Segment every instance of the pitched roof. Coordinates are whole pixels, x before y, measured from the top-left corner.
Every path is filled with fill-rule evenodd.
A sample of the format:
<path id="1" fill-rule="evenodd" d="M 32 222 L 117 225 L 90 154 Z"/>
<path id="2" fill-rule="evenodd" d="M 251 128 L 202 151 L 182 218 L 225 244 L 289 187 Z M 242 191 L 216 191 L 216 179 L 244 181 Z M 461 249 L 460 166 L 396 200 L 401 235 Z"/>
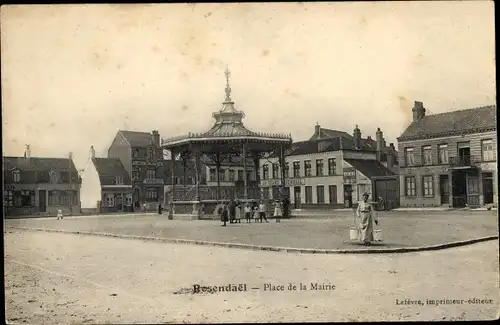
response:
<path id="1" fill-rule="evenodd" d="M 324 128 L 320 128 L 320 131 L 319 138 L 334 138 L 339 137 L 352 138 L 354 137 L 350 134 L 344 131 L 340 131 L 331 129 Z M 309 140 L 313 140 L 317 139 L 317 135 L 313 134 Z"/>
<path id="2" fill-rule="evenodd" d="M 3 157 L 3 163 L 6 170 L 18 169 L 22 171 L 67 171 L 71 168 L 71 172 L 78 172 L 72 160 L 65 158 L 56 158 L 34 157 L 27 158 L 23 157 Z"/>
<path id="3" fill-rule="evenodd" d="M 445 136 L 458 135 L 456 134 L 483 132 L 491 130 L 496 130 L 496 105 L 486 106 L 437 114 L 427 115 L 417 121 L 412 122 L 401 135 L 397 141 L 404 141 Z"/>
<path id="4" fill-rule="evenodd" d="M 72 177 L 71 179 L 72 183 L 79 183 L 79 175 L 73 161 L 67 158 L 57 158 L 35 157 L 25 158 L 27 157 L 13 157 L 3 157 L 3 171 L 9 171 L 18 170 L 25 174 L 22 177 L 24 183 L 48 183 L 50 172 L 66 172 L 70 171 Z M 4 175 L 6 183 L 11 181 L 10 175 Z M 60 183 L 69 183 L 66 178 L 62 178 Z"/>
<path id="5" fill-rule="evenodd" d="M 116 185 L 116 177 L 122 177 L 123 179 L 124 185 L 131 185 L 131 181 L 130 177 L 122 164 L 119 159 L 115 158 L 93 158 L 92 160 L 100 177 L 101 185 Z"/>
<path id="6" fill-rule="evenodd" d="M 307 154 L 311 154 L 323 152 L 327 152 L 341 150 L 354 150 L 354 139 L 341 136 L 339 137 L 327 138 L 310 140 L 292 143 L 291 149 L 284 153 L 286 156 L 290 156 Z M 361 139 L 361 150 L 366 151 L 376 151 L 376 144 L 372 144 L 374 142 L 367 139 Z M 276 157 L 276 154 L 271 156 Z"/>
<path id="7" fill-rule="evenodd" d="M 347 163 L 367 177 L 370 178 L 378 176 L 389 176 L 396 174 L 376 160 L 352 159 L 344 159 Z"/>
<path id="8" fill-rule="evenodd" d="M 132 147 L 146 147 L 152 144 L 153 142 L 152 134 L 147 132 L 130 131 L 126 130 L 119 130 L 118 132 L 122 134 L 123 136 L 129 143 Z"/>

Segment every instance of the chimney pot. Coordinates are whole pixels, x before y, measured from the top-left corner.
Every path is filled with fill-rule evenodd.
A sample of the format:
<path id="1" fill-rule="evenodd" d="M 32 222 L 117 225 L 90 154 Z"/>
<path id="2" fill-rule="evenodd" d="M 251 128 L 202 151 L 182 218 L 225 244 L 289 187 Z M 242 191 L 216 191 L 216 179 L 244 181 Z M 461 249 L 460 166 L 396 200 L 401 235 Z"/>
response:
<path id="1" fill-rule="evenodd" d="M 321 128 L 318 122 L 315 126 L 315 132 L 316 138 L 320 138 L 321 136 Z"/>
<path id="2" fill-rule="evenodd" d="M 414 102 L 414 107 L 412 108 L 413 116 L 413 121 L 415 122 L 426 116 L 425 115 L 426 111 L 423 105 L 423 102 L 417 101 Z"/>
<path id="3" fill-rule="evenodd" d="M 92 159 L 95 158 L 95 150 L 93 146 L 91 146 L 90 149 L 90 155 Z"/>

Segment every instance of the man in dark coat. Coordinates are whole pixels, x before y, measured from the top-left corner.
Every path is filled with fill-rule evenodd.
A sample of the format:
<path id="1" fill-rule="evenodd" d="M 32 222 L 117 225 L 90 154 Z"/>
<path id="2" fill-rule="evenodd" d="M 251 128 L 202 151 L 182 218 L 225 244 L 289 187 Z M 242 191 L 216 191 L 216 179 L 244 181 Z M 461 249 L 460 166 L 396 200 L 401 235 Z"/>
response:
<path id="1" fill-rule="evenodd" d="M 234 223 L 235 222 L 236 212 L 236 204 L 234 200 L 232 199 L 231 199 L 228 205 L 228 209 L 229 215 L 230 223 Z"/>
<path id="2" fill-rule="evenodd" d="M 289 213 L 290 201 L 288 197 L 289 196 L 285 196 L 283 200 L 283 215 L 286 219 L 287 218 L 289 217 Z"/>
<path id="3" fill-rule="evenodd" d="M 228 210 L 226 205 L 224 203 L 221 208 L 222 210 L 221 216 L 221 220 L 223 223 L 222 227 L 223 226 L 226 226 L 226 222 L 228 221 Z"/>

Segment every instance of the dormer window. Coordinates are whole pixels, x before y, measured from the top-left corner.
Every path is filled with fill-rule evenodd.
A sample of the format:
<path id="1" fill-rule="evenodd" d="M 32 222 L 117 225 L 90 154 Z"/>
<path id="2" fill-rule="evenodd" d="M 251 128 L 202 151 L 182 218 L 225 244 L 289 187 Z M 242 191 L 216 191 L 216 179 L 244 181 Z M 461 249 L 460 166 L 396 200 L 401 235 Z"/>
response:
<path id="1" fill-rule="evenodd" d="M 50 183 L 55 184 L 59 183 L 59 176 L 57 172 L 51 171 L 49 175 L 50 175 Z"/>
<path id="2" fill-rule="evenodd" d="M 17 183 L 20 182 L 21 178 L 21 175 L 19 170 L 14 170 L 13 173 L 13 181 Z"/>
<path id="3" fill-rule="evenodd" d="M 116 186 L 117 185 L 122 185 L 124 184 L 124 180 L 123 177 L 119 176 L 115 177 Z"/>

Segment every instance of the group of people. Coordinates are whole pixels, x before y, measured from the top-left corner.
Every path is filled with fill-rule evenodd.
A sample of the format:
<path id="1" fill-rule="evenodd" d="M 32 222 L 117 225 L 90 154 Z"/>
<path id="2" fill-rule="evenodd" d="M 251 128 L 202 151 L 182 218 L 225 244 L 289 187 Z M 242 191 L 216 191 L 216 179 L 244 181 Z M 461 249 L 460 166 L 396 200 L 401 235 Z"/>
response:
<path id="1" fill-rule="evenodd" d="M 249 224 L 253 218 L 253 220 L 268 223 L 267 216 L 267 207 L 264 201 L 262 200 L 258 203 L 255 201 L 243 203 L 239 201 L 232 199 L 227 204 L 223 204 L 220 211 L 222 226 L 226 226 L 226 222 L 233 223 L 241 223 L 241 209 L 243 208 L 245 219 Z M 277 223 L 279 223 L 281 218 L 289 216 L 289 210 L 290 202 L 286 197 L 281 200 L 276 200 L 274 203 L 274 211 L 273 215 Z M 240 218 L 237 218 L 236 209 L 240 209 Z"/>

